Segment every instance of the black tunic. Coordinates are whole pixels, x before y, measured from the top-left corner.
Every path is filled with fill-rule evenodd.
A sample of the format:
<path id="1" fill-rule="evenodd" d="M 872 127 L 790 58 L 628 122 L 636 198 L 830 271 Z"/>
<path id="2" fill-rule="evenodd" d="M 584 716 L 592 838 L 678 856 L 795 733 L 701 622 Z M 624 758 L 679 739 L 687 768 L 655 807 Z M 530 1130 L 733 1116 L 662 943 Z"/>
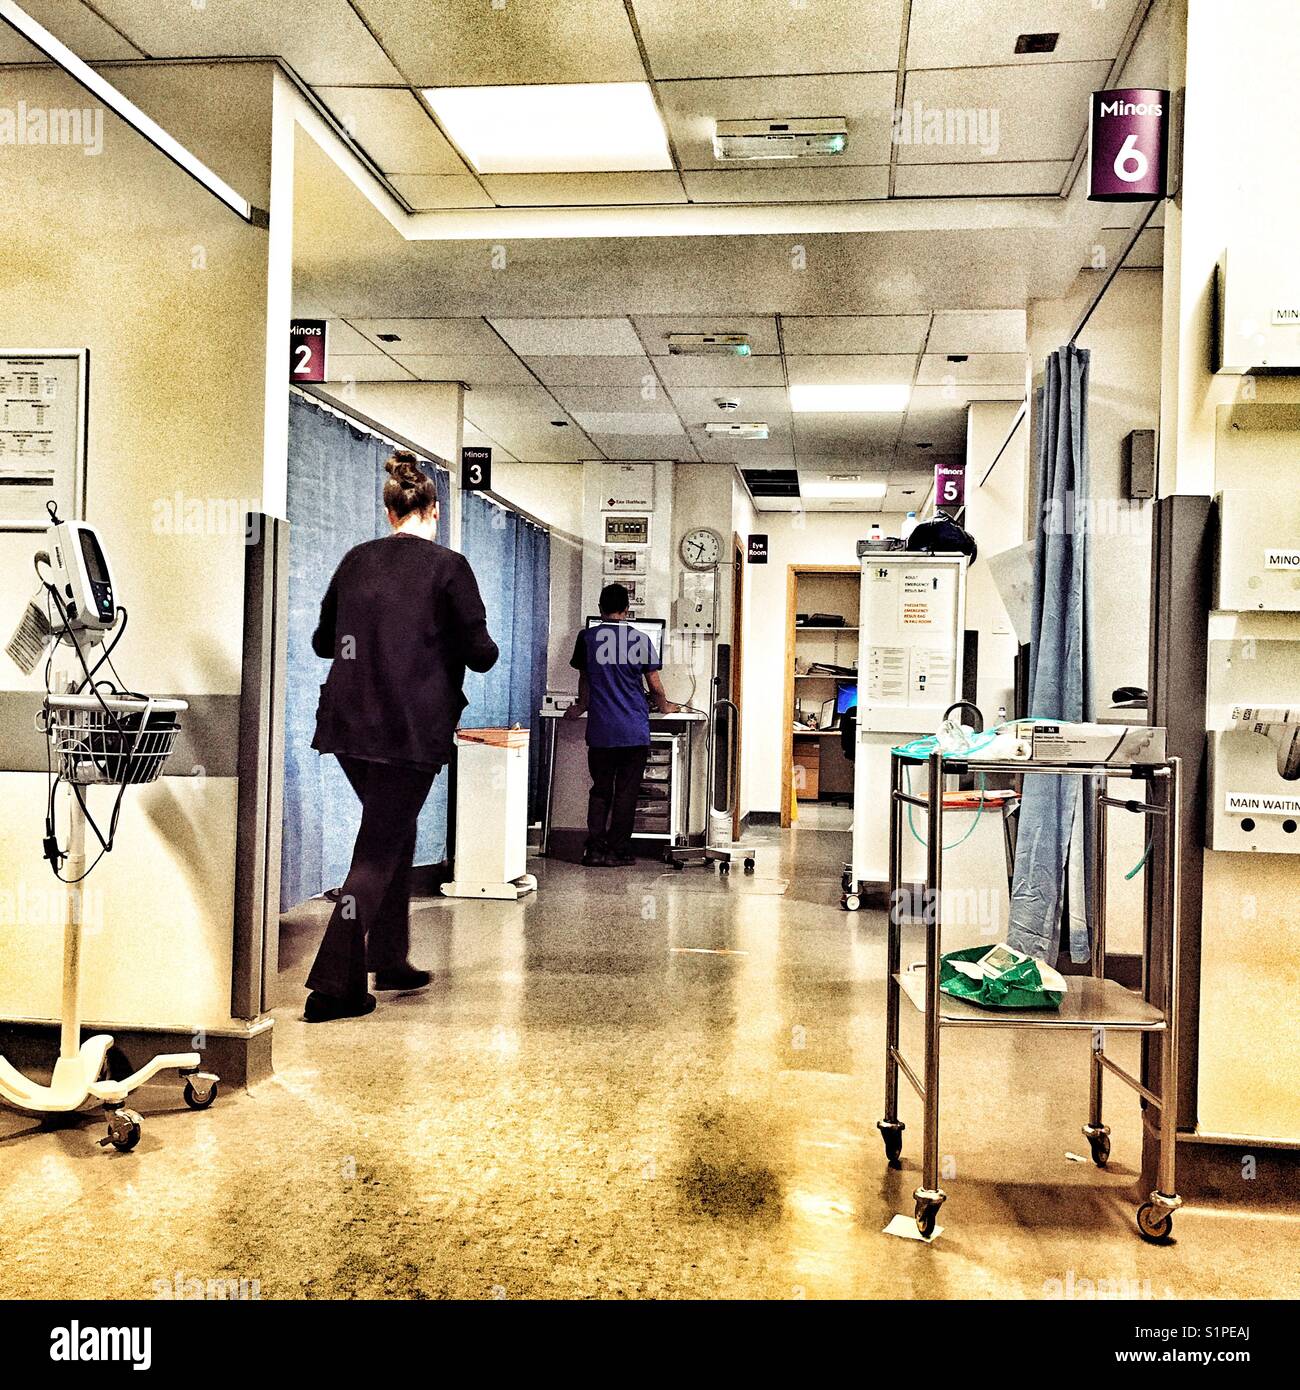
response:
<path id="1" fill-rule="evenodd" d="M 462 554 L 410 533 L 399 533 L 356 546 L 343 557 L 328 587 L 312 644 L 317 656 L 334 658 L 320 697 L 313 747 L 318 751 L 433 768 L 450 761 L 453 734 L 466 701 L 462 688 L 466 668 L 485 673 L 500 655 L 487 629 L 485 609 L 472 569 Z"/>

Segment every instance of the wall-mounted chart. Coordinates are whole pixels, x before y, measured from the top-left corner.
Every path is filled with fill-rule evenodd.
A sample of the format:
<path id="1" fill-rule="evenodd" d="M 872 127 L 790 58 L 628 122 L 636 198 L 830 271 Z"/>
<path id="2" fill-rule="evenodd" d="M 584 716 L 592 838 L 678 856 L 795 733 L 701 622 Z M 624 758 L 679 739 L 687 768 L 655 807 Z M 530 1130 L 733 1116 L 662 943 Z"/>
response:
<path id="1" fill-rule="evenodd" d="M 58 350 L 0 350 L 0 531 L 42 530 L 49 524 L 47 503 L 54 500 L 62 517 L 80 518 L 83 509 L 88 375 L 88 352 L 83 349 Z"/>

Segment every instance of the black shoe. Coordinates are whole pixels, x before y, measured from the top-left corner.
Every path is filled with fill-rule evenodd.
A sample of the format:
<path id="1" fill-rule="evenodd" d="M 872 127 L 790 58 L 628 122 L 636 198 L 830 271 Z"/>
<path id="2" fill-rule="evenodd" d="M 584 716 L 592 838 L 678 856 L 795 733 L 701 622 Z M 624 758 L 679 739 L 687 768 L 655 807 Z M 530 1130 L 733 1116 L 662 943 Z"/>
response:
<path id="1" fill-rule="evenodd" d="M 375 989 L 386 991 L 412 991 L 424 988 L 430 984 L 433 977 L 431 972 L 418 969 L 408 964 L 385 970 L 374 971 Z"/>
<path id="2" fill-rule="evenodd" d="M 581 862 L 584 867 L 613 867 L 613 862 L 605 851 L 588 849 L 583 854 Z"/>
<path id="3" fill-rule="evenodd" d="M 637 859 L 634 855 L 623 853 L 608 853 L 606 857 L 608 864 L 615 867 L 626 867 L 631 866 L 637 863 Z"/>
<path id="4" fill-rule="evenodd" d="M 316 1023 L 351 1017 L 361 1017 L 373 1012 L 376 1007 L 376 998 L 371 994 L 342 998 L 314 991 L 309 994 L 304 1009 L 303 1017 L 306 1022 Z"/>

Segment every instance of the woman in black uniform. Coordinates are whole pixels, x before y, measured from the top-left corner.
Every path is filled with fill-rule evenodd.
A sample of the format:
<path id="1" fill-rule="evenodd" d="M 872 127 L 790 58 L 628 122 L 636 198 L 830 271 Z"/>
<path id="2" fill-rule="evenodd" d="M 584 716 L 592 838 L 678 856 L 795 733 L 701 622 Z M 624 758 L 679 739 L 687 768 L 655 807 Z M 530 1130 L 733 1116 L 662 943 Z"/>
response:
<path id="1" fill-rule="evenodd" d="M 467 702 L 462 689 L 466 668 L 487 672 L 498 658 L 475 577 L 465 557 L 435 542 L 438 515 L 435 486 L 412 454 L 401 450 L 388 461 L 383 499 L 394 535 L 360 544 L 343 557 L 324 598 L 312 649 L 333 662 L 321 693 L 313 748 L 336 755 L 363 808 L 351 865 L 309 977 L 305 1017 L 309 1023 L 362 1015 L 375 1009 L 375 997 L 367 992 L 367 970 L 373 971 L 378 990 L 412 990 L 428 985 L 431 975 L 409 964 L 409 884 L 419 814 L 435 777 L 450 758 L 454 729 Z"/>

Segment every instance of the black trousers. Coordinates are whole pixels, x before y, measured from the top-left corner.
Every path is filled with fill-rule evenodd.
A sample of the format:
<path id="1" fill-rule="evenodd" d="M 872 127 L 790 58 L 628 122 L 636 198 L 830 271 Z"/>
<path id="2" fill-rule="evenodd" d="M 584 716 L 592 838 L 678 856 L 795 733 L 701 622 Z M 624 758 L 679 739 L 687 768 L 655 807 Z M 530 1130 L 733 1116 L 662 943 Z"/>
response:
<path id="1" fill-rule="evenodd" d="M 634 826 L 636 805 L 649 752 L 649 745 L 609 748 L 588 747 L 588 760 L 592 783 L 589 799 L 587 849 L 615 854 L 628 854 Z"/>
<path id="2" fill-rule="evenodd" d="M 398 967 L 408 961 L 410 877 L 416 842 L 418 817 L 438 770 L 372 762 L 339 755 L 339 763 L 362 804 L 362 816 L 351 865 L 306 984 L 309 989 L 331 996 L 349 998 L 366 993 L 367 972 Z"/>

